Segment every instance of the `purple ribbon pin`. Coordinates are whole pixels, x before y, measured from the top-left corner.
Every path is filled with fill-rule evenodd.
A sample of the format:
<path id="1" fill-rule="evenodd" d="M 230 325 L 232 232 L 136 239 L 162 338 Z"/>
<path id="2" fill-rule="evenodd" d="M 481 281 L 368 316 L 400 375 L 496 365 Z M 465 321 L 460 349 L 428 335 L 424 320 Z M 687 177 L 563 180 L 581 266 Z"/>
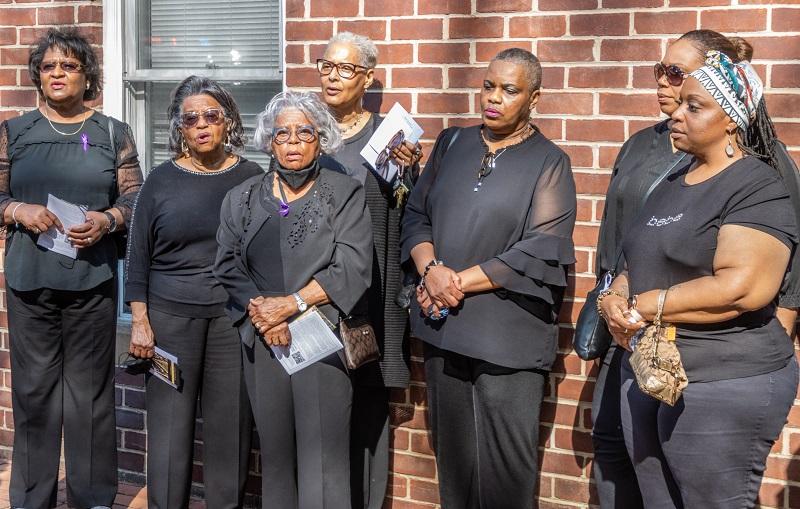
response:
<path id="1" fill-rule="evenodd" d="M 84 152 L 88 152 L 88 147 L 89 139 L 87 134 L 83 133 L 80 138 L 82 143 Z"/>
<path id="2" fill-rule="evenodd" d="M 290 211 L 290 207 L 289 206 L 285 201 L 281 200 L 280 202 L 280 206 L 279 213 L 281 217 L 287 217 Z"/>

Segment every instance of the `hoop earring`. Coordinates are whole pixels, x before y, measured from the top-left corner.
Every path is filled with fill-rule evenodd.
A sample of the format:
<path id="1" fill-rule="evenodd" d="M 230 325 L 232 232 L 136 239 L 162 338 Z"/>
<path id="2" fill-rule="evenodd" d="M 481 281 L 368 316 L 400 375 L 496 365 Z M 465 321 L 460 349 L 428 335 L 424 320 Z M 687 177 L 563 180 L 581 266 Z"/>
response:
<path id="1" fill-rule="evenodd" d="M 181 140 L 181 150 L 184 156 L 188 158 L 189 156 L 189 150 L 184 137 L 182 135 Z"/>
<path id="2" fill-rule="evenodd" d="M 231 152 L 232 150 L 232 146 L 230 142 L 230 130 L 229 128 L 226 132 L 226 137 L 224 143 L 224 148 L 225 152 Z"/>
<path id="3" fill-rule="evenodd" d="M 726 147 L 725 146 L 725 151 L 726 155 L 730 158 L 734 158 L 735 152 L 732 142 L 732 133 L 728 133 L 728 143 Z"/>

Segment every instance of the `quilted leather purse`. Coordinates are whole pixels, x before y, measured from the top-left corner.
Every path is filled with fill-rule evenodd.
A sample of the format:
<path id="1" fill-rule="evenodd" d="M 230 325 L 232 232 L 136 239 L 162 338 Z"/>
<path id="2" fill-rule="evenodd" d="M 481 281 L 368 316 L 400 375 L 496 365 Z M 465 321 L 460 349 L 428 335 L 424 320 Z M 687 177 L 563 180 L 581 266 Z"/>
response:
<path id="1" fill-rule="evenodd" d="M 367 317 L 350 317 L 340 319 L 340 335 L 344 348 L 343 348 L 347 369 L 353 370 L 358 368 L 365 364 L 379 359 L 380 353 L 375 332 Z"/>
<path id="2" fill-rule="evenodd" d="M 645 393 L 671 406 L 675 405 L 687 385 L 688 381 L 675 340 L 675 326 L 665 326 L 661 321 L 664 303 L 667 291 L 662 289 L 659 295 L 657 313 L 653 323 L 646 327 L 636 346 L 635 350 L 630 357 L 630 363 L 635 375 L 638 386 Z"/>

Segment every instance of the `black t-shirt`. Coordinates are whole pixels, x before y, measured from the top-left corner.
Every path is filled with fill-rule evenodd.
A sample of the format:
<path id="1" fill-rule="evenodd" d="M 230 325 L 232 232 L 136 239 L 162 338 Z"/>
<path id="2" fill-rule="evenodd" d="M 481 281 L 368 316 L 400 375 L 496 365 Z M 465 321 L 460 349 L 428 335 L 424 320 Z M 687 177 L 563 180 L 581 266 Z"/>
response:
<path id="1" fill-rule="evenodd" d="M 775 237 L 791 249 L 796 242 L 795 215 L 786 189 L 775 170 L 753 157 L 745 157 L 706 181 L 693 185 L 686 184 L 685 178 L 690 162 L 675 172 L 657 187 L 631 226 L 622 245 L 628 265 L 631 293 L 638 294 L 654 289 L 665 289 L 684 282 L 713 274 L 713 263 L 719 230 L 725 224 L 735 224 L 762 231 Z M 793 354 L 793 344 L 775 316 L 775 303 L 764 308 L 743 314 L 732 320 L 714 324 L 677 324 L 677 344 L 690 382 L 698 382 L 754 376 L 783 368 Z"/>

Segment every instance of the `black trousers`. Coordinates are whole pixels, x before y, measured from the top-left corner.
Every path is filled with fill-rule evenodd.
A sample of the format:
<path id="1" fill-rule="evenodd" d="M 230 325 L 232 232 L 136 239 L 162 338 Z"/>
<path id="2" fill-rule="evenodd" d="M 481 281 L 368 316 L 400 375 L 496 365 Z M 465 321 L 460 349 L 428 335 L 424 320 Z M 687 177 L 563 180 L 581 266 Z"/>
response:
<path id="1" fill-rule="evenodd" d="M 113 380 L 116 325 L 115 283 L 110 281 L 89 290 L 76 292 L 46 289 L 19 292 L 7 287 L 7 297 L 12 377 L 12 401 L 15 431 L 10 488 L 10 506 L 37 509 L 55 507 L 62 432 L 62 424 L 68 496 L 74 507 L 112 506 L 116 494 L 117 480 L 114 385 Z"/>
<path id="2" fill-rule="evenodd" d="M 593 472 L 595 479 L 601 509 L 643 509 L 642 497 L 634 468 L 625 445 L 621 419 L 620 396 L 620 366 L 625 350 L 612 345 L 603 359 L 598 374 L 592 401 L 592 417 L 593 421 L 592 438 L 594 450 Z"/>
<path id="3" fill-rule="evenodd" d="M 387 490 L 389 465 L 389 389 L 385 387 L 375 387 L 355 385 L 353 393 L 353 405 L 351 431 L 351 479 L 352 509 L 382 509 Z"/>
<path id="4" fill-rule="evenodd" d="M 203 422 L 203 479 L 206 503 L 208 509 L 228 509 L 241 507 L 247 478 L 252 420 L 243 380 L 240 339 L 229 317 L 193 318 L 171 315 L 149 308 L 148 313 L 158 346 L 177 357 L 181 374 L 181 384 L 177 390 L 150 374 L 146 381 L 146 394 L 148 441 L 147 468 L 148 502 L 150 509 L 167 509 L 188 507 L 192 477 L 196 414 L 198 398 Z"/>
<path id="5" fill-rule="evenodd" d="M 342 509 L 350 506 L 350 425 L 352 405 L 352 387 L 350 379 L 338 355 L 334 354 L 290 376 L 272 355 L 270 349 L 262 343 L 256 343 L 253 347 L 243 346 L 244 374 L 259 438 L 262 469 L 262 508 L 267 509 Z"/>
<path id="6" fill-rule="evenodd" d="M 538 470 L 538 433 L 541 405 L 547 372 L 539 370 L 520 370 L 502 367 L 491 363 L 436 348 L 425 343 L 425 364 L 430 420 L 438 468 L 441 505 L 443 509 L 529 509 L 533 506 Z"/>

